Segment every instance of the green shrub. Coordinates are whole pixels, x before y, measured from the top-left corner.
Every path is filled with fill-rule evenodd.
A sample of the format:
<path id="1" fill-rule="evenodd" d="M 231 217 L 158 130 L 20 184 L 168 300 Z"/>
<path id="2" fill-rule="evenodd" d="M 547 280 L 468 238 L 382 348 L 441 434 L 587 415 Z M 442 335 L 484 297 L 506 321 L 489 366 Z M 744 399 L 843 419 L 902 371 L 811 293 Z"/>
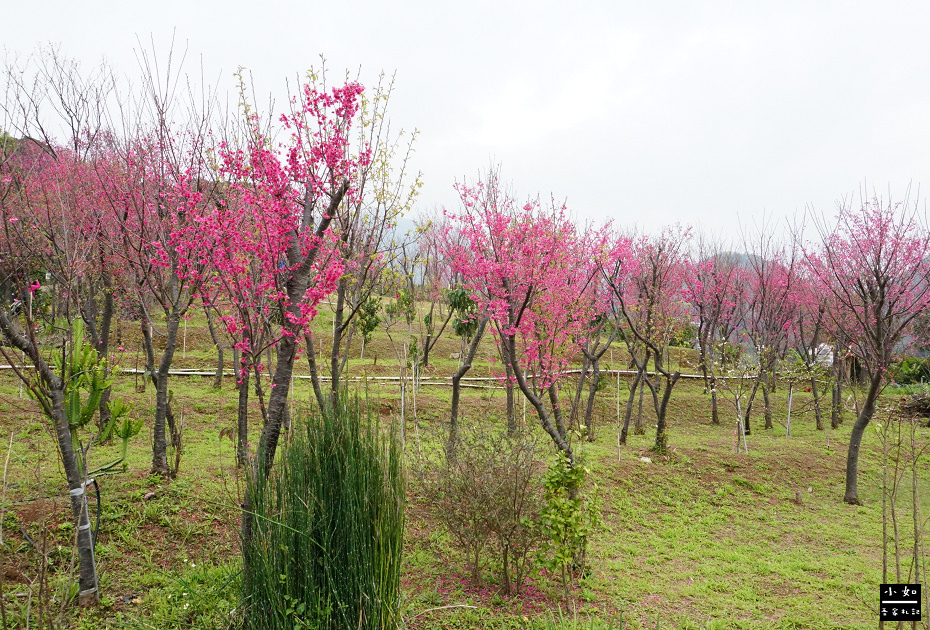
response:
<path id="1" fill-rule="evenodd" d="M 894 373 L 894 381 L 900 385 L 915 384 L 926 382 L 930 382 L 930 359 L 922 359 L 915 357 L 906 357 L 898 366 Z"/>
<path id="2" fill-rule="evenodd" d="M 675 330 L 669 340 L 668 344 L 670 347 L 693 348 L 694 346 L 694 341 L 697 336 L 697 329 L 690 323 Z"/>
<path id="3" fill-rule="evenodd" d="M 540 515 L 539 524 L 544 543 L 540 551 L 544 563 L 551 569 L 561 574 L 566 602 L 569 586 L 576 571 L 583 575 L 590 536 L 601 526 L 598 490 L 596 483 L 592 488 L 586 488 L 589 471 L 579 456 L 573 466 L 561 450 L 544 477 L 545 505 Z"/>
<path id="4" fill-rule="evenodd" d="M 245 629 L 320 629 L 395 628 L 398 623 L 398 591 L 403 539 L 405 491 L 401 448 L 393 433 L 387 438 L 356 397 L 346 396 L 335 412 L 295 420 L 289 442 L 265 486 L 249 488 L 255 513 L 252 538 L 242 544 L 247 570 L 243 578 Z"/>

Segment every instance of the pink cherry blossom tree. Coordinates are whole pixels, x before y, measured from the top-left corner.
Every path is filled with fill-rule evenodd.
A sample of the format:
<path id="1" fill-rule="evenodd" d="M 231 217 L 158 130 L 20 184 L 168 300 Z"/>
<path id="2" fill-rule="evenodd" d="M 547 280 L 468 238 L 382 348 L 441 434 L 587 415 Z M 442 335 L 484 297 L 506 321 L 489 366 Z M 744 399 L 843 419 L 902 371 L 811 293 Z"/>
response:
<path id="1" fill-rule="evenodd" d="M 615 317 L 618 325 L 624 327 L 631 340 L 635 340 L 645 351 L 641 354 L 631 351 L 637 370 L 639 386 L 645 385 L 651 393 L 657 418 L 655 450 L 664 451 L 667 443 L 666 428 L 666 413 L 673 388 L 680 378 L 680 371 L 672 370 L 666 358 L 666 351 L 672 335 L 687 323 L 688 315 L 683 292 L 687 270 L 685 265 L 690 229 L 679 226 L 666 228 L 656 237 L 643 236 L 636 239 L 620 237 L 614 239 L 607 257 L 600 270 L 613 293 Z M 651 359 L 655 375 L 648 374 L 647 365 Z"/>
<path id="2" fill-rule="evenodd" d="M 595 274 L 589 286 L 583 305 L 586 311 L 587 320 L 579 346 L 582 358 L 582 364 L 578 380 L 575 387 L 575 395 L 572 407 L 572 426 L 576 422 L 582 407 L 581 398 L 586 382 L 588 386 L 587 398 L 584 407 L 583 425 L 586 438 L 591 443 L 595 438 L 595 428 L 593 422 L 593 412 L 600 379 L 600 362 L 615 340 L 620 329 L 614 323 L 611 316 L 611 289 L 601 274 Z M 606 238 L 606 229 L 595 237 L 595 242 L 604 242 Z"/>
<path id="3" fill-rule="evenodd" d="M 793 242 L 786 246 L 777 243 L 768 227 L 763 224 L 755 233 L 746 235 L 746 287 L 742 324 L 750 347 L 755 356 L 757 370 L 744 412 L 744 428 L 747 435 L 751 433 L 750 416 L 757 392 L 761 389 L 765 406 L 764 416 L 766 429 L 773 428 L 770 398 L 770 392 L 774 386 L 778 367 L 790 347 L 792 324 L 797 308 L 795 286 L 798 269 L 799 252 Z"/>
<path id="4" fill-rule="evenodd" d="M 820 239 L 819 248 L 807 251 L 806 261 L 821 290 L 832 298 L 833 306 L 827 313 L 827 323 L 834 335 L 846 338 L 852 352 L 864 366 L 868 379 L 868 389 L 851 432 L 847 460 L 844 502 L 860 505 L 857 482 L 859 453 L 863 434 L 875 412 L 877 399 L 887 381 L 888 370 L 900 351 L 916 318 L 930 306 L 930 237 L 916 203 L 911 204 L 907 196 L 900 202 L 878 197 L 865 198 L 863 194 L 857 208 L 850 199 L 841 199 L 836 221 L 830 224 L 823 218 L 815 222 Z"/>
<path id="5" fill-rule="evenodd" d="M 711 394 L 712 424 L 719 424 L 717 385 L 717 365 L 726 357 L 723 345 L 731 341 L 734 332 L 740 321 L 745 283 L 745 271 L 739 264 L 736 254 L 725 250 L 720 243 L 710 241 L 703 236 L 698 239 L 695 254 L 687 261 L 688 269 L 684 286 L 684 298 L 690 306 L 697 322 L 698 357 L 704 381 L 705 393 Z"/>
<path id="6" fill-rule="evenodd" d="M 494 325 L 495 338 L 520 390 L 535 411 L 543 428 L 571 464 L 574 460 L 559 390 L 567 365 L 578 353 L 578 344 L 583 337 L 587 314 L 584 301 L 597 270 L 593 244 L 577 231 L 564 206 L 554 203 L 546 209 L 533 200 L 521 205 L 502 187 L 497 171 L 491 171 L 485 178 L 472 185 L 457 185 L 463 209 L 449 216 L 468 246 L 447 252 L 456 273 L 461 274 L 464 284 L 477 304 L 478 312 L 487 313 Z"/>
<path id="7" fill-rule="evenodd" d="M 345 268 L 338 254 L 339 235 L 330 228 L 358 193 L 353 184 L 360 168 L 367 164 L 368 154 L 352 156 L 349 135 L 358 110 L 362 86 L 353 82 L 323 90 L 310 81 L 291 102 L 291 112 L 279 118 L 288 139 L 276 147 L 262 131 L 260 119 L 246 110 L 248 135 L 240 148 L 228 143 L 219 147 L 230 207 L 217 209 L 211 227 L 221 249 L 211 256 L 219 266 L 222 288 L 233 306 L 224 316 L 228 330 L 239 337 L 245 363 L 239 371 L 251 369 L 257 380 L 256 358 L 263 348 L 274 345 L 277 360 L 271 376 L 267 406 L 263 414 L 263 424 L 251 471 L 253 485 L 264 485 L 273 463 L 281 430 L 287 416 L 289 392 L 294 365 L 321 301 L 335 290 Z M 247 541 L 252 533 L 251 494 L 246 494 L 240 535 Z M 275 326 L 270 336 L 262 332 L 273 313 Z"/>
<path id="8" fill-rule="evenodd" d="M 100 173 L 103 197 L 117 236 L 112 243 L 120 277 L 119 284 L 126 292 L 123 299 L 139 308 L 147 374 L 156 387 L 152 472 L 167 477 L 176 476 L 180 460 L 182 429 L 175 418 L 169 398 L 169 373 L 177 347 L 181 322 L 200 295 L 212 272 L 210 253 L 217 242 L 202 228 L 213 209 L 217 183 L 210 175 L 204 154 L 206 131 L 202 126 L 179 134 L 160 124 L 153 129 L 139 129 L 139 135 L 121 141 L 115 148 L 119 169 Z M 164 323 L 164 348 L 159 352 L 154 341 L 155 327 L 162 319 Z M 169 435 L 175 454 L 173 464 L 168 461 Z"/>
<path id="9" fill-rule="evenodd" d="M 226 181 L 222 198 L 206 223 L 208 229 L 222 245 L 211 250 L 212 261 L 218 272 L 210 283 L 224 328 L 240 358 L 237 373 L 239 392 L 237 420 L 237 454 L 240 464 L 248 462 L 248 402 L 250 378 L 254 379 L 263 426 L 268 423 L 269 417 L 262 384 L 266 365 L 261 362 L 266 350 L 275 349 L 286 334 L 282 322 L 288 321 L 286 313 L 289 302 L 286 283 L 293 270 L 287 262 L 293 234 L 298 231 L 303 240 L 300 246 L 308 252 L 316 247 L 318 261 L 309 271 L 308 286 L 298 305 L 302 318 L 293 322 L 296 334 L 304 335 L 319 303 L 331 290 L 342 269 L 341 264 L 330 264 L 333 239 L 325 228 L 319 233 L 300 231 L 301 193 L 292 183 L 289 173 L 265 137 L 255 128 L 247 146 L 239 151 L 224 145 L 219 148 L 223 163 L 220 170 Z"/>
<path id="10" fill-rule="evenodd" d="M 79 213 L 85 200 L 68 185 L 75 183 L 68 173 L 75 157 L 66 149 L 55 149 L 25 138 L 14 148 L 5 145 L 0 162 L 0 267 L 5 295 L 0 303 L 0 332 L 5 342 L 0 348 L 0 354 L 39 404 L 52 426 L 70 494 L 72 517 L 77 530 L 76 544 L 79 566 L 80 604 L 89 605 L 99 601 L 98 585 L 84 492 L 83 455 L 76 434 L 79 419 L 68 413 L 74 402 L 69 395 L 74 382 L 68 368 L 75 346 L 82 347 L 84 340 L 74 338 L 70 328 L 55 331 L 54 321 L 43 323 L 39 313 L 38 301 L 49 297 L 42 287 L 46 273 L 54 274 L 59 298 L 57 315 L 69 321 L 76 318 L 73 310 L 80 290 L 79 277 L 90 268 L 91 248 L 87 240 L 82 238 Z M 60 351 L 51 351 L 48 336 L 59 335 L 65 342 Z M 33 369 L 17 367 L 28 361 Z"/>
<path id="11" fill-rule="evenodd" d="M 458 424 L 461 388 L 461 381 L 471 368 L 480 343 L 484 336 L 490 316 L 489 312 L 478 310 L 477 296 L 466 284 L 465 275 L 455 269 L 467 269 L 473 253 L 469 245 L 467 230 L 463 231 L 460 226 L 469 223 L 447 215 L 438 226 L 437 242 L 438 258 L 444 271 L 441 275 L 447 275 L 449 287 L 446 291 L 453 333 L 460 338 L 459 367 L 451 377 L 452 387 L 449 432 L 446 445 L 446 454 L 450 461 L 455 461 L 459 432 Z M 513 383 L 506 380 L 508 408 L 508 430 L 515 430 L 515 420 L 513 414 Z M 512 369 L 508 368 L 507 377 L 511 376 Z"/>
<path id="12" fill-rule="evenodd" d="M 826 338 L 827 313 L 833 308 L 829 293 L 821 291 L 808 266 L 804 264 L 798 271 L 798 275 L 795 281 L 791 302 L 796 305 L 790 335 L 792 345 L 803 367 L 803 374 L 808 380 L 812 392 L 816 430 L 824 430 L 821 400 L 820 368 L 823 358 L 823 343 Z"/>
<path id="13" fill-rule="evenodd" d="M 311 376 L 319 404 L 336 404 L 361 311 L 370 304 L 380 284 L 383 271 L 401 256 L 400 237 L 394 233 L 398 219 L 411 209 L 422 185 L 421 174 L 412 172 L 410 164 L 417 132 L 393 131 L 387 114 L 395 80 L 382 74 L 369 90 L 359 94 L 352 129 L 345 130 L 347 155 L 353 164 L 352 193 L 333 219 L 333 231 L 338 237 L 339 251 L 344 269 L 330 302 L 334 322 L 328 355 L 330 387 L 326 403 L 319 382 L 320 369 L 314 354 L 307 352 Z M 325 73 L 320 73 L 319 78 L 313 77 L 315 89 L 325 91 Z"/>
<path id="14" fill-rule="evenodd" d="M 88 606 L 99 601 L 99 590 L 85 494 L 87 452 L 91 445 L 83 443 L 77 432 L 97 410 L 106 411 L 106 403 L 99 401 L 107 384 L 105 354 L 95 342 L 93 350 L 85 344 L 79 318 L 92 290 L 87 280 L 95 275 L 100 243 L 94 211 L 99 197 L 91 164 L 97 159 L 95 138 L 103 129 L 102 109 L 111 81 L 105 69 L 88 75 L 53 49 L 40 52 L 26 67 L 8 67 L 3 79 L 8 89 L 0 105 L 0 126 L 17 134 L 18 139 L 0 130 L 0 285 L 5 295 L 0 298 L 0 334 L 4 339 L 0 353 L 42 409 L 55 435 L 69 493 L 78 562 L 78 603 Z M 85 401 L 81 394 L 93 390 Z M 55 134 L 56 122 L 63 123 Z M 61 342 L 55 349 L 52 340 Z"/>

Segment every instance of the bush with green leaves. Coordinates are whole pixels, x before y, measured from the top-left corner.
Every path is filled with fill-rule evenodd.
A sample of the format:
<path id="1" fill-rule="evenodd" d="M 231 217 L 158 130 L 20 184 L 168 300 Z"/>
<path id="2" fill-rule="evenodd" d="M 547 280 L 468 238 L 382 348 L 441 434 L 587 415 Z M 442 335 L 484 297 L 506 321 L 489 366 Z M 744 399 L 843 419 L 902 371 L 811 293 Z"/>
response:
<path id="1" fill-rule="evenodd" d="M 246 570 L 243 576 L 244 626 L 248 629 L 324 629 L 393 628 L 398 625 L 399 585 L 404 525 L 405 485 L 401 448 L 394 432 L 385 432 L 356 397 L 343 396 L 334 413 L 315 414 L 295 419 L 287 447 L 264 485 L 249 487 L 255 516 L 251 538 L 242 544 Z"/>
<path id="2" fill-rule="evenodd" d="M 901 385 L 918 384 L 926 382 L 930 382 L 930 359 L 925 359 L 914 357 L 905 357 L 893 372 L 893 377 L 896 383 Z"/>
<path id="3" fill-rule="evenodd" d="M 478 326 L 478 319 L 476 315 L 477 305 L 466 289 L 458 287 L 454 289 L 448 289 L 445 294 L 450 308 L 455 315 L 452 321 L 452 328 L 454 333 L 464 341 L 473 336 Z"/>
<path id="4" fill-rule="evenodd" d="M 590 472 L 579 455 L 574 466 L 560 450 L 556 460 L 547 471 L 544 478 L 545 503 L 540 515 L 538 525 L 543 538 L 540 554 L 542 562 L 550 569 L 561 574 L 566 600 L 571 582 L 576 573 L 583 575 L 590 536 L 601 526 L 599 495 L 596 483 L 589 483 L 588 476 Z"/>
<path id="5" fill-rule="evenodd" d="M 356 325 L 363 338 L 363 344 L 370 343 L 374 332 L 381 323 L 381 319 L 378 314 L 381 308 L 381 300 L 374 296 L 369 296 L 366 300 L 361 303 L 358 308 L 356 318 Z"/>
<path id="6" fill-rule="evenodd" d="M 697 331 L 695 326 L 689 323 L 684 326 L 679 328 L 674 332 L 669 340 L 668 345 L 671 347 L 690 348 L 694 348 L 694 342 L 697 337 Z"/>

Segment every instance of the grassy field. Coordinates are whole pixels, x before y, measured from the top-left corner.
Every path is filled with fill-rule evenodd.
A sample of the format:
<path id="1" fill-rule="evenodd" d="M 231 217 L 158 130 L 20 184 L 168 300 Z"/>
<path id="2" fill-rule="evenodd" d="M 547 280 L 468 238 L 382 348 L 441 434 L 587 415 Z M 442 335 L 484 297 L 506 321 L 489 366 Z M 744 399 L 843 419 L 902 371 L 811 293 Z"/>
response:
<path id="1" fill-rule="evenodd" d="M 409 628 L 520 628 L 542 624 L 543 616 L 562 613 L 585 628 L 590 617 L 625 628 L 875 628 L 882 561 L 881 448 L 875 431 L 867 431 L 861 460 L 859 508 L 841 503 L 851 411 L 839 430 L 815 431 L 807 392 L 795 395 L 791 438 L 785 435 L 787 392 L 781 386 L 774 397 L 775 430 L 762 430 L 761 405 L 748 440 L 749 453 L 734 454 L 734 422 L 710 425 L 710 402 L 698 381 L 684 381 L 674 392 L 669 413 L 670 455 L 651 456 L 653 415 L 645 402 L 646 435 L 631 435 L 629 444 L 617 449 L 615 383 L 598 395 L 596 441 L 583 447 L 600 491 L 604 526 L 594 539 L 589 574 L 565 603 L 558 580 L 537 572 L 523 597 L 503 597 L 496 583 L 469 584 L 466 566 L 420 496 L 417 476 L 410 474 L 402 613 Z M 235 425 L 236 395 L 231 377 L 220 390 L 210 389 L 211 378 L 176 377 L 171 386 L 176 413 L 184 414 L 184 448 L 179 477 L 170 483 L 150 475 L 150 428 L 132 441 L 126 471 L 100 479 L 102 502 L 97 554 L 104 603 L 98 610 L 70 613 L 68 628 L 223 628 L 235 621 L 238 602 L 238 523 L 243 481 L 235 466 L 233 442 L 220 431 Z M 2 532 L 4 603 L 11 619 L 48 604 L 56 615 L 65 597 L 73 533 L 60 466 L 49 428 L 8 370 L 0 375 L 0 465 L 8 459 Z M 424 386 L 417 397 L 415 417 L 408 401 L 406 448 L 409 454 L 436 444 L 444 435 L 450 400 L 449 386 Z M 348 372 L 353 378 L 396 375 L 398 360 L 383 333 L 368 346 L 364 359 L 352 358 Z M 496 387 L 465 392 L 465 423 L 503 423 L 504 392 Z M 179 350 L 177 368 L 213 368 L 216 356 L 201 320 L 189 323 L 185 348 Z M 133 401 L 137 417 L 152 418 L 155 388 L 140 392 L 141 379 L 125 374 L 117 379 L 117 393 Z M 395 383 L 369 381 L 366 395 L 386 421 L 399 413 L 399 392 Z M 447 378 L 456 369 L 457 340 L 443 338 L 424 377 Z M 118 366 L 135 368 L 138 333 L 123 323 L 119 335 Z M 492 344 L 487 341 L 472 376 L 487 376 L 494 371 Z M 309 381 L 295 379 L 294 408 L 311 405 Z M 116 446 L 93 446 L 90 464 L 103 463 L 116 456 Z M 920 469 L 921 496 L 930 498 L 930 458 Z M 733 418 L 729 405 L 721 404 L 722 417 Z M 544 436 L 527 415 L 530 430 Z M 52 597 L 38 596 L 46 584 Z"/>

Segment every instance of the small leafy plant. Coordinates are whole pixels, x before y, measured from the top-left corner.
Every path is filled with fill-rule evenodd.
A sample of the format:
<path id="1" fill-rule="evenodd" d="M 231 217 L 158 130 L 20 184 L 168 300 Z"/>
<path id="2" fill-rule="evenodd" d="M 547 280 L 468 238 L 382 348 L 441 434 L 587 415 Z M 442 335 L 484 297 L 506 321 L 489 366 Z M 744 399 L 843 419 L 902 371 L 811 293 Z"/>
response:
<path id="1" fill-rule="evenodd" d="M 601 525 L 599 496 L 596 483 L 592 483 L 591 488 L 586 488 L 590 471 L 579 458 L 573 466 L 564 454 L 559 452 L 556 460 L 550 467 L 544 476 L 545 505 L 540 515 L 539 526 L 543 536 L 544 543 L 541 549 L 540 557 L 544 565 L 561 575 L 566 602 L 569 595 L 569 589 L 574 576 L 584 574 L 586 556 L 590 537 Z"/>

